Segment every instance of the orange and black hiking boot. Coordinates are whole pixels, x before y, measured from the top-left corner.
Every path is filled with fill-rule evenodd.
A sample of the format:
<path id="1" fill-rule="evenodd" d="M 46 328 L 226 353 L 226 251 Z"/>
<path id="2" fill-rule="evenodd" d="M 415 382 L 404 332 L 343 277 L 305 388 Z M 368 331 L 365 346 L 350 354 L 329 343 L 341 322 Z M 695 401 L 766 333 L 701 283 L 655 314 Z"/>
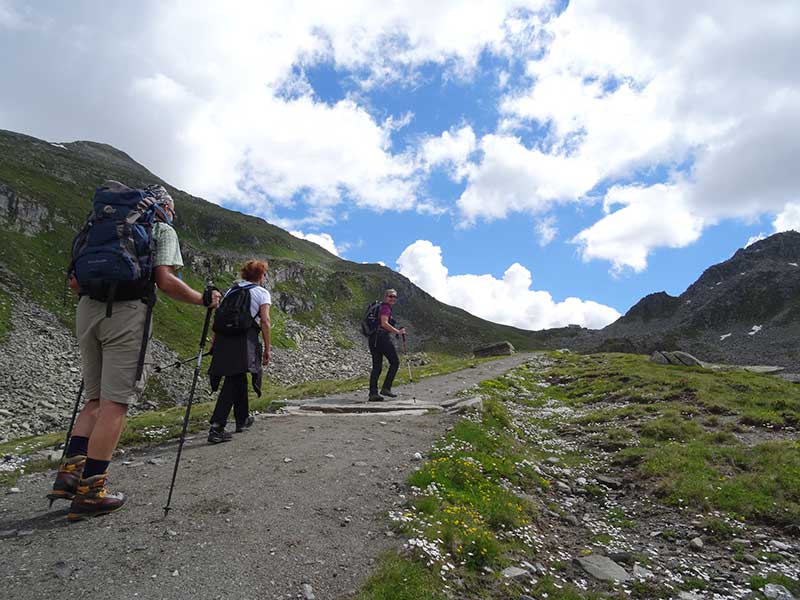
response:
<path id="1" fill-rule="evenodd" d="M 67 458 L 64 458 L 60 464 L 51 492 L 46 496 L 50 501 L 51 506 L 54 501 L 59 499 L 72 500 L 76 493 L 78 485 L 84 466 L 87 456 L 79 455 Z"/>
<path id="2" fill-rule="evenodd" d="M 80 480 L 67 517 L 71 521 L 107 514 L 116 511 L 123 507 L 127 499 L 123 493 L 110 493 L 106 485 L 108 477 L 108 472 Z"/>

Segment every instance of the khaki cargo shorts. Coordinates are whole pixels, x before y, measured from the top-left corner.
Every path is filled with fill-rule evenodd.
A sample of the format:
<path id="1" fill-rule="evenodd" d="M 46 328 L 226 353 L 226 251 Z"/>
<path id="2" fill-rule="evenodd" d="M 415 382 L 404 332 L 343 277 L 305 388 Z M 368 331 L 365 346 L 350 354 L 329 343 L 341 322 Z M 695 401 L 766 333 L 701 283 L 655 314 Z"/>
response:
<path id="1" fill-rule="evenodd" d="M 124 404 L 135 403 L 143 391 L 146 379 L 146 368 L 138 380 L 134 381 L 141 346 L 147 306 L 139 300 L 114 302 L 111 317 L 106 317 L 107 304 L 82 296 L 79 302 L 76 317 L 76 333 L 79 344 L 87 399 L 102 399 Z"/>

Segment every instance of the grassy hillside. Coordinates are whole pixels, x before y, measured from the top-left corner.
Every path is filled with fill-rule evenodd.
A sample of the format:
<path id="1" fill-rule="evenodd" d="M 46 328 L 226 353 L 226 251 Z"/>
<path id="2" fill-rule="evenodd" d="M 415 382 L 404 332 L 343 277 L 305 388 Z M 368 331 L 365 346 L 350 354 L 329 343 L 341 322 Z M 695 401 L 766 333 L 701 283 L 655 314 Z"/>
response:
<path id="1" fill-rule="evenodd" d="M 483 397 L 482 409 L 457 423 L 428 453 L 426 461 L 409 477 L 410 493 L 402 497 L 405 506 L 388 514 L 396 531 L 409 540 L 401 554 L 387 554 L 357 599 L 461 597 L 495 599 L 533 597 L 554 600 L 669 599 L 683 592 L 698 598 L 765 598 L 757 592 L 767 583 L 782 584 L 796 594 L 800 589 L 796 553 L 780 551 L 791 546 L 800 517 L 800 446 L 795 433 L 800 417 L 800 389 L 790 382 L 746 372 L 714 372 L 697 368 L 661 366 L 639 356 L 608 354 L 583 356 L 555 353 L 546 361 L 528 363 L 468 393 Z M 611 556 L 635 575 L 623 585 L 590 578 L 575 562 L 590 555 Z M 391 595 L 400 585 L 407 595 Z M 519 570 L 506 576 L 508 566 Z"/>
<path id="2" fill-rule="evenodd" d="M 398 318 L 413 331 L 413 339 L 425 348 L 459 352 L 480 343 L 506 339 L 519 348 L 529 349 L 542 345 L 542 335 L 488 322 L 437 301 L 402 276 L 377 264 L 364 265 L 342 260 L 314 244 L 294 237 L 262 219 L 231 211 L 171 187 L 121 151 L 102 143 L 76 142 L 59 146 L 19 134 L 0 130 L 0 230 L 5 241 L 0 247 L 0 262 L 13 272 L 33 299 L 58 315 L 63 322 L 71 325 L 74 313 L 74 300 L 64 301 L 64 271 L 72 236 L 88 213 L 94 188 L 110 177 L 135 187 L 160 181 L 174 196 L 178 210 L 176 225 L 187 265 L 184 276 L 196 289 L 210 275 L 220 288 L 234 281 L 236 267 L 247 257 L 267 258 L 277 279 L 270 285 L 277 298 L 285 297 L 291 307 L 274 306 L 277 345 L 287 346 L 293 343 L 280 332 L 287 316 L 308 324 L 324 323 L 331 328 L 332 340 L 344 340 L 343 330 L 359 321 L 368 302 L 376 298 L 386 286 L 399 289 Z M 203 314 L 194 307 L 181 306 L 163 296 L 155 318 L 155 335 L 180 353 L 192 351 Z"/>

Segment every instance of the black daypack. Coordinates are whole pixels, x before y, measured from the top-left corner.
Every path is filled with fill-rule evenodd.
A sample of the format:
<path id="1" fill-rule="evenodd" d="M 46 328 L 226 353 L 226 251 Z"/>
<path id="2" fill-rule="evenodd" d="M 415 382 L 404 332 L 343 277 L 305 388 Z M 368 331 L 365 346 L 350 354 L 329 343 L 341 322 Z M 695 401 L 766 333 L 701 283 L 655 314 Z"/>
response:
<path id="1" fill-rule="evenodd" d="M 112 302 L 139 299 L 154 299 L 153 256 L 154 251 L 153 230 L 157 205 L 143 190 L 133 189 L 113 180 L 97 188 L 93 200 L 93 209 L 84 225 L 73 240 L 69 274 L 75 276 L 82 293 L 95 300 L 108 303 L 110 310 Z"/>
<path id="2" fill-rule="evenodd" d="M 244 286 L 233 286 L 226 294 L 216 311 L 212 329 L 217 335 L 231 336 L 242 335 L 250 328 L 255 326 L 255 319 L 251 312 L 251 298 L 250 289 L 255 288 L 255 283 Z"/>
<path id="3" fill-rule="evenodd" d="M 380 324 L 380 319 L 379 315 L 382 302 L 378 301 L 375 301 L 368 306 L 365 316 L 361 322 L 361 328 L 362 334 L 366 337 L 372 336 L 378 331 Z"/>

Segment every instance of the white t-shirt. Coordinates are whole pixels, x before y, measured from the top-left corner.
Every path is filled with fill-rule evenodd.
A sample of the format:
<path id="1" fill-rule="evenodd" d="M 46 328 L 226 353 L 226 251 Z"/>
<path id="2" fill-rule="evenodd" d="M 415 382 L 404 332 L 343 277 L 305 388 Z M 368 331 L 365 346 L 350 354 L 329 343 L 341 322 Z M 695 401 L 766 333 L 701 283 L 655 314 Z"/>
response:
<path id="1" fill-rule="evenodd" d="M 250 288 L 251 313 L 256 321 L 260 323 L 259 315 L 260 307 L 265 304 L 270 306 L 271 302 L 271 296 L 269 291 L 258 285 Z M 241 281 L 237 284 L 240 288 L 249 285 L 253 285 L 252 282 L 245 281 Z"/>

